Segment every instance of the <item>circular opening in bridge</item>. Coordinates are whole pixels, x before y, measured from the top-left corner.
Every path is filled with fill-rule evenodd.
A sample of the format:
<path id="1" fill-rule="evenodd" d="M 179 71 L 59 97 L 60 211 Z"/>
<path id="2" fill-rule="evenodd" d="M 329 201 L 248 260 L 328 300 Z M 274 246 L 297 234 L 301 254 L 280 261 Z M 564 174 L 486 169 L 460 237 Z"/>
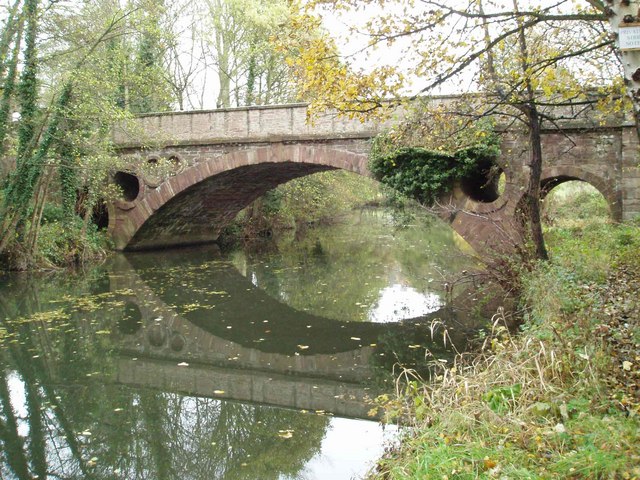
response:
<path id="1" fill-rule="evenodd" d="M 118 329 L 122 334 L 131 335 L 139 331 L 142 326 L 142 315 L 139 308 L 135 303 L 129 301 L 125 303 L 123 315 L 118 322 Z"/>
<path id="2" fill-rule="evenodd" d="M 504 191 L 506 184 L 506 177 L 502 169 L 490 160 L 485 160 L 478 164 L 476 172 L 462 179 L 460 184 L 463 193 L 476 202 L 485 203 L 490 203 L 496 201 Z"/>
<path id="3" fill-rule="evenodd" d="M 107 205 L 104 199 L 100 199 L 93 208 L 92 215 L 92 221 L 96 226 L 99 231 L 104 230 L 108 228 L 109 222 L 108 210 Z"/>
<path id="4" fill-rule="evenodd" d="M 149 342 L 152 346 L 159 347 L 163 346 L 167 338 L 167 334 L 164 328 L 159 324 L 153 324 L 148 330 L 147 334 L 147 338 Z"/>
<path id="5" fill-rule="evenodd" d="M 138 197 L 140 190 L 140 184 L 138 178 L 133 174 L 121 171 L 117 171 L 114 176 L 114 183 L 120 187 L 122 191 L 122 199 L 129 202 L 134 201 Z"/>
<path id="6" fill-rule="evenodd" d="M 167 159 L 172 168 L 174 172 L 176 172 L 180 170 L 181 166 L 181 160 L 176 156 L 171 156 Z"/>
<path id="7" fill-rule="evenodd" d="M 587 182 L 571 177 L 556 177 L 543 181 L 541 185 L 541 213 L 543 225 L 548 228 L 553 227 L 564 227 L 575 228 L 597 223 L 605 223 L 609 220 L 611 212 L 607 201 L 600 191 Z"/>

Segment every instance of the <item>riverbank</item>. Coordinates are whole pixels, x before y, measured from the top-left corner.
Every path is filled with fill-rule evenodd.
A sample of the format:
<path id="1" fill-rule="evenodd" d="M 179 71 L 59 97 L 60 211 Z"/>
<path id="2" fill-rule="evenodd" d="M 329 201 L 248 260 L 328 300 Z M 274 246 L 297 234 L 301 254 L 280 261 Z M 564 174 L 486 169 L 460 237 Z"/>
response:
<path id="1" fill-rule="evenodd" d="M 385 404 L 389 416 L 401 414 L 412 417 L 414 427 L 398 448 L 382 458 L 370 479 L 455 479 L 490 478 L 527 479 L 566 478 L 577 479 L 616 478 L 627 479 L 640 478 L 640 230 L 637 225 L 611 225 L 599 223 L 583 228 L 554 228 L 547 233 L 553 258 L 523 275 L 524 322 L 518 335 L 510 334 L 497 314 L 493 331 L 485 340 L 480 355 L 458 357 L 455 364 L 441 366 L 439 375 L 433 383 L 412 382 L 394 399 Z"/>

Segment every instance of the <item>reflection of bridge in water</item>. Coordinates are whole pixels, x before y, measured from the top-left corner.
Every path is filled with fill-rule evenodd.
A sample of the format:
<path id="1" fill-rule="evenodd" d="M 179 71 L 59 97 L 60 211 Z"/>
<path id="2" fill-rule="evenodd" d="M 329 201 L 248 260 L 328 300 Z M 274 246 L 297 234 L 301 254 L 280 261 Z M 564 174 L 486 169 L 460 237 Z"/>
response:
<path id="1" fill-rule="evenodd" d="M 431 320 L 441 319 L 453 327 L 452 338 L 464 342 L 464 332 L 470 329 L 468 316 L 446 308 L 421 318 L 386 324 L 335 321 L 293 309 L 277 301 L 255 286 L 230 265 L 219 263 L 200 268 L 202 256 L 189 250 L 189 264 L 182 258 L 163 256 L 162 265 L 157 264 L 158 256 L 137 255 L 117 258 L 111 268 L 110 290 L 124 296 L 125 304 L 124 319 L 120 322 L 117 346 L 119 353 L 116 378 L 117 383 L 155 388 L 165 391 L 177 391 L 197 396 L 224 398 L 308 410 L 321 410 L 342 416 L 365 417 L 370 407 L 364 401 L 375 394 L 367 387 L 377 368 L 394 362 L 393 346 L 401 345 L 423 360 L 426 347 L 437 356 L 452 356 L 440 341 L 429 341 Z"/>

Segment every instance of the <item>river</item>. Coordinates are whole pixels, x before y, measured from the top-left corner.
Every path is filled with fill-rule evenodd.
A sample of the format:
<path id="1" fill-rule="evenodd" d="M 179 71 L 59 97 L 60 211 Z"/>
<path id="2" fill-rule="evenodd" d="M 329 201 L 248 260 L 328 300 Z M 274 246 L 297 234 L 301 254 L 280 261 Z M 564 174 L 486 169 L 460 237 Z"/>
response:
<path id="1" fill-rule="evenodd" d="M 474 309 L 456 309 L 451 287 L 461 272 L 477 263 L 450 228 L 425 216 L 403 229 L 394 228 L 387 214 L 378 210 L 364 210 L 333 226 L 310 229 L 302 236 L 288 235 L 247 248 L 222 252 L 215 246 L 113 256 L 103 265 L 85 272 L 0 276 L 0 443 L 0 478 L 193 479 L 361 479 L 397 433 L 397 426 L 380 424 L 372 399 L 388 390 L 397 367 L 420 368 L 430 359 L 445 362 L 453 358 L 452 341 L 461 349 L 482 320 Z M 442 321 L 450 328 L 447 340 L 435 326 Z M 463 305 L 474 305 L 473 291 L 462 300 Z"/>

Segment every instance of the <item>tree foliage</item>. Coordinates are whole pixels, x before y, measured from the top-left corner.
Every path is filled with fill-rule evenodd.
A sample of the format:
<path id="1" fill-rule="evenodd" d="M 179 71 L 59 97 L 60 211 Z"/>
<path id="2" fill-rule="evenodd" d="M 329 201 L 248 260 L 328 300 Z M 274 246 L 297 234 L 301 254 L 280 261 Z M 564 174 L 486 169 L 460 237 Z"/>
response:
<path id="1" fill-rule="evenodd" d="M 368 112 L 375 102 L 427 93 L 444 86 L 457 91 L 486 89 L 488 80 L 488 53 L 509 61 L 494 64 L 511 84 L 523 86 L 528 77 L 535 88 L 556 94 L 563 90 L 570 97 L 584 94 L 586 86 L 599 87 L 619 71 L 612 56 L 612 41 L 605 23 L 607 17 L 601 9 L 591 5 L 563 0 L 545 6 L 523 2 L 528 8 L 520 8 L 517 2 L 511 7 L 491 0 L 466 2 L 423 1 L 419 5 L 401 0 L 379 2 L 343 0 L 294 3 L 293 28 L 282 44 L 291 54 L 289 60 L 301 76 L 300 81 L 312 101 L 312 107 L 334 107 L 341 111 Z M 332 25 L 346 24 L 341 33 L 355 46 L 336 49 L 337 40 L 331 34 L 309 35 L 308 25 L 320 25 L 322 18 L 329 19 Z M 529 47 L 528 55 L 535 58 L 526 72 L 520 70 L 518 36 L 522 29 L 529 39 L 535 39 Z"/>
<path id="2" fill-rule="evenodd" d="M 620 94 L 622 85 L 619 66 L 615 61 L 613 42 L 606 24 L 606 8 L 598 1 L 583 3 L 564 0 L 542 5 L 524 0 L 513 0 L 510 5 L 492 0 L 475 0 L 467 2 L 447 2 L 428 0 L 418 3 L 403 0 L 377 1 L 335 0 L 328 2 L 316 1 L 294 5 L 296 29 L 287 36 L 282 46 L 290 53 L 289 61 L 298 74 L 301 89 L 309 100 L 311 114 L 331 107 L 352 117 L 367 118 L 372 112 L 387 113 L 394 105 L 410 103 L 420 95 L 441 92 L 482 92 L 461 109 L 449 111 L 447 127 L 443 128 L 432 121 L 437 130 L 448 130 L 453 133 L 469 128 L 477 119 L 490 117 L 510 128 L 522 127 L 529 133 L 529 151 L 519 175 L 524 183 L 523 200 L 520 206 L 523 219 L 527 227 L 523 233 L 534 241 L 536 257 L 546 258 L 539 215 L 539 187 L 542 164 L 541 134 L 544 124 L 555 126 L 560 121 L 578 116 L 599 106 L 607 114 L 621 110 Z M 345 54 L 336 48 L 336 41 L 328 34 L 310 37 L 303 26 L 322 17 L 345 22 L 350 41 L 361 39 L 356 49 Z M 435 101 L 424 110 L 426 119 L 442 114 L 442 103 Z"/>
<path id="3" fill-rule="evenodd" d="M 216 104 L 219 107 L 284 103 L 294 100 L 296 96 L 284 55 L 274 47 L 271 38 L 278 35 L 283 26 L 289 23 L 289 12 L 287 3 L 281 0 L 206 0 L 207 18 L 205 24 L 210 27 L 211 34 L 205 34 L 205 40 L 214 63 L 219 86 Z"/>
<path id="4" fill-rule="evenodd" d="M 7 17 L 1 39 L 9 37 L 6 51 L 11 53 L 4 63 L 3 96 L 0 106 L 1 117 L 2 149 L 14 162 L 4 184 L 3 203 L 0 207 L 0 257 L 21 268 L 41 264 L 44 260 L 38 252 L 41 228 L 48 213 L 62 205 L 63 215 L 55 220 L 63 226 L 72 253 L 62 257 L 82 258 L 83 244 L 89 231 L 93 209 L 100 199 L 115 194 L 108 184 L 109 171 L 118 165 L 110 140 L 111 125 L 129 115 L 132 105 L 125 98 L 134 91 L 138 111 L 168 106 L 162 89 L 150 86 L 163 84 L 157 52 L 149 53 L 160 42 L 143 40 L 153 33 L 156 18 L 149 14 L 152 5 L 128 5 L 122 8 L 113 2 L 86 3 L 78 7 L 62 3 L 45 7 L 36 0 L 25 0 L 20 13 Z M 10 111 L 16 104 L 21 109 L 16 125 L 10 124 Z M 139 45 L 140 55 L 131 57 L 132 49 L 125 45 Z M 23 59 L 22 71 L 16 80 L 18 59 Z M 138 74 L 132 78 L 126 74 L 137 70 Z"/>
<path id="5" fill-rule="evenodd" d="M 292 70 L 298 86 L 300 98 L 309 102 L 309 115 L 313 115 L 331 108 L 335 108 L 353 118 L 383 112 L 388 105 L 387 100 L 397 95 L 404 83 L 405 77 L 395 66 L 383 66 L 366 73 L 363 69 L 355 70 L 353 66 L 340 57 L 337 43 L 322 27 L 322 21 L 320 17 L 295 9 L 298 5 L 294 3 L 294 10 L 291 16 L 291 23 L 281 36 L 275 39 L 278 49 L 286 53 L 286 61 Z"/>

